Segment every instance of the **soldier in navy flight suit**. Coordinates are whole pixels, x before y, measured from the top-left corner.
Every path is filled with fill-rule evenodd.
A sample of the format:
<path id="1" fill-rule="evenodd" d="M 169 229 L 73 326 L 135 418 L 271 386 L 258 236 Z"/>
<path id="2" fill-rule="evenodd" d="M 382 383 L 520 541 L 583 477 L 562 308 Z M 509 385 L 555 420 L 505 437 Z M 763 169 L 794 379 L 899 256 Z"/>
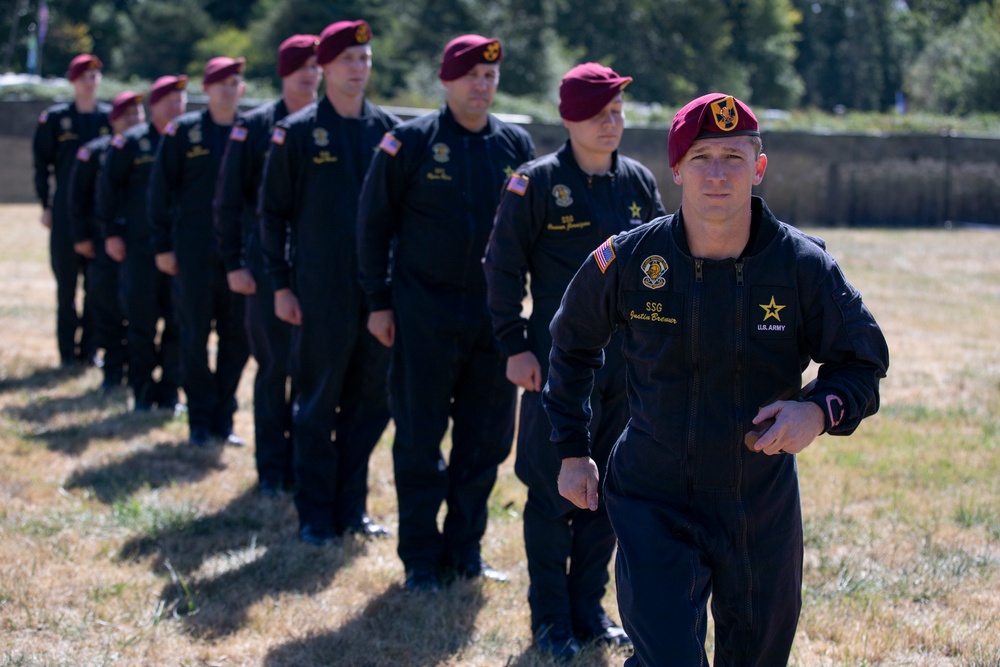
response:
<path id="1" fill-rule="evenodd" d="M 202 84 L 209 103 L 204 111 L 184 114 L 166 126 L 154 164 L 150 181 L 149 212 L 156 265 L 164 273 L 174 276 L 177 315 L 180 326 L 182 385 L 187 398 L 191 444 L 207 446 L 213 438 L 237 445 L 243 442 L 233 431 L 233 416 L 237 408 L 235 392 L 249 352 L 243 321 L 244 301 L 228 289 L 225 267 L 215 240 L 212 219 L 212 202 L 222 156 L 245 88 L 242 76 L 245 60 L 219 57 L 207 61 Z M 207 344 L 213 323 L 219 339 L 214 371 L 210 368 Z"/>
<path id="2" fill-rule="evenodd" d="M 439 76 L 446 90 L 446 104 L 440 111 L 406 122 L 384 137 L 368 173 L 359 206 L 359 251 L 363 285 L 372 310 L 367 327 L 385 346 L 391 346 L 390 403 L 396 428 L 393 456 L 400 517 L 398 553 L 406 569 L 406 586 L 409 591 L 437 592 L 443 576 L 507 578 L 484 563 L 480 545 L 487 526 L 487 503 L 500 464 L 509 454 L 514 427 L 515 387 L 504 378 L 505 361 L 492 336 L 481 261 L 505 178 L 520 164 L 534 157 L 533 141 L 523 129 L 503 122 L 488 113 L 499 83 L 500 41 L 476 35 L 465 35 L 452 40 L 444 50 Z M 453 422 L 451 454 L 446 464 L 440 448 L 450 418 Z M 442 531 L 437 525 L 437 515 L 443 501 L 449 507 Z"/>
<path id="3" fill-rule="evenodd" d="M 122 298 L 128 326 L 126 332 L 128 351 L 128 383 L 134 395 L 134 411 L 147 411 L 155 407 L 172 410 L 177 407 L 180 379 L 179 336 L 171 292 L 171 278 L 156 268 L 150 234 L 147 199 L 152 166 L 162 133 L 170 121 L 182 114 L 186 106 L 187 76 L 168 75 L 157 78 L 149 91 L 150 122 L 141 124 L 113 137 L 99 181 L 95 215 L 104 236 L 104 247 L 109 257 L 121 265 Z M 160 318 L 163 322 L 157 343 L 157 325 Z M 154 379 L 154 372 L 158 365 L 161 371 L 159 379 Z"/>
<path id="4" fill-rule="evenodd" d="M 277 318 L 274 312 L 274 293 L 265 274 L 257 214 L 259 189 L 272 130 L 276 122 L 316 101 L 321 72 L 315 58 L 319 38 L 314 35 L 295 35 L 285 40 L 278 49 L 278 73 L 282 81 L 282 95 L 279 100 L 265 104 L 243 115 L 232 128 L 223 159 L 214 203 L 216 234 L 227 272 L 227 280 L 231 290 L 246 297 L 246 328 L 251 350 L 258 364 L 254 385 L 255 454 L 260 494 L 271 496 L 278 495 L 293 485 L 292 456 L 292 403 L 295 393 L 289 386 L 289 358 L 292 332 L 290 324 Z"/>
<path id="5" fill-rule="evenodd" d="M 297 487 L 295 502 L 300 522 L 300 540 L 321 547 L 345 532 L 376 536 L 388 534 L 385 528 L 369 519 L 366 511 L 368 459 L 389 420 L 386 385 L 388 353 L 364 328 L 368 312 L 358 279 L 355 226 L 358 193 L 373 152 L 383 134 L 397 124 L 399 119 L 367 101 L 364 94 L 371 70 L 370 28 L 364 20 L 331 23 L 321 34 L 316 56 L 325 76 L 325 95 L 316 103 L 279 122 L 273 133 L 260 196 L 261 235 L 265 259 L 275 292 L 274 306 L 277 317 L 295 326 L 292 343 L 293 378 L 297 390 L 293 420 L 294 464 Z"/>
<path id="6" fill-rule="evenodd" d="M 88 312 L 94 332 L 97 347 L 104 349 L 102 390 L 111 391 L 121 386 L 126 358 L 124 316 L 120 297 L 119 264 L 107 255 L 103 242 L 104 234 L 95 216 L 98 179 L 103 169 L 112 138 L 109 133 L 88 142 L 77 151 L 76 160 L 70 172 L 68 205 L 76 252 L 87 259 L 86 278 L 88 297 Z M 117 135 L 131 127 L 144 121 L 143 95 L 125 90 L 114 97 L 109 119 L 112 130 Z"/>
<path id="7" fill-rule="evenodd" d="M 681 205 L 676 213 L 613 237 L 597 248 L 572 280 L 550 327 L 553 343 L 543 400 L 562 459 L 558 490 L 584 511 L 598 509 L 601 472 L 592 457 L 588 403 L 604 349 L 618 329 L 625 362 L 631 420 L 613 449 L 604 478 L 604 501 L 619 543 L 616 564 L 619 611 L 635 650 L 625 665 L 706 665 L 706 606 L 711 595 L 716 665 L 787 665 L 801 605 L 803 534 L 795 457 L 820 434 L 847 435 L 879 407 L 879 382 L 889 366 L 887 345 L 874 318 L 820 241 L 778 221 L 751 189 L 762 181 L 767 163 L 752 110 L 732 96 L 714 92 L 692 101 L 675 114 L 667 144 L 674 182 L 682 186 Z M 802 374 L 812 359 L 819 364 L 817 383 L 802 391 Z M 745 438 L 751 432 L 763 432 L 755 442 Z"/>
<path id="8" fill-rule="evenodd" d="M 580 509 L 559 495 L 556 481 L 561 460 L 550 439 L 551 425 L 541 406 L 541 391 L 546 379 L 551 339 L 547 329 L 567 285 L 590 252 L 606 238 L 665 214 L 653 175 L 643 166 L 617 152 L 624 128 L 623 89 L 633 80 L 597 63 L 586 63 L 570 69 L 560 85 L 560 115 L 571 136 L 562 149 L 519 167 L 505 187 L 484 262 L 494 332 L 507 359 L 507 378 L 522 389 L 515 472 L 529 487 L 524 516 L 524 535 L 530 581 L 529 596 L 533 633 L 541 650 L 566 659 L 580 651 L 580 642 L 600 641 L 617 646 L 629 643 L 626 634 L 610 620 L 601 605 L 609 577 L 608 567 L 616 542 L 603 504 L 596 513 Z M 624 362 L 614 340 L 608 349 L 606 363 L 597 374 L 590 403 L 593 416 L 589 428 L 594 440 L 594 458 L 603 470 L 612 446 L 628 422 Z M 529 320 L 520 314 L 528 273 L 533 306 Z"/>
<path id="9" fill-rule="evenodd" d="M 81 361 L 90 361 L 96 348 L 87 317 L 86 296 L 82 316 L 77 312 L 76 291 L 79 277 L 84 271 L 86 260 L 74 250 L 68 210 L 68 179 L 78 148 L 95 137 L 111 133 L 107 118 L 111 106 L 97 101 L 97 91 L 101 78 L 102 63 L 95 55 L 81 54 L 72 59 L 67 76 L 74 88 L 74 101 L 51 106 L 41 113 L 33 141 L 34 177 L 36 193 L 43 207 L 41 224 L 50 230 L 50 249 L 51 263 L 57 286 L 57 307 L 56 330 L 61 366 L 69 367 Z M 55 176 L 55 192 L 50 189 L 50 175 Z"/>

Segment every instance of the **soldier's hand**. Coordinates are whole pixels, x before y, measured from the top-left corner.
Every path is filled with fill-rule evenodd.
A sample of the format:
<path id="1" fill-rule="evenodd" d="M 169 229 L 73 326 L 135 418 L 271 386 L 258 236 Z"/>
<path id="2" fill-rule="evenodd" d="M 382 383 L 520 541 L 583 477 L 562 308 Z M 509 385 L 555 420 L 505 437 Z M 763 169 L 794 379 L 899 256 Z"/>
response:
<path id="1" fill-rule="evenodd" d="M 593 459 L 589 457 L 563 458 L 558 479 L 559 494 L 580 508 L 596 511 L 598 507 L 598 494 L 599 474 L 597 466 Z"/>
<path id="2" fill-rule="evenodd" d="M 284 288 L 275 291 L 275 315 L 281 320 L 299 327 L 302 323 L 302 311 L 298 300 L 295 294 L 288 288 Z"/>
<path id="3" fill-rule="evenodd" d="M 775 423 L 755 442 L 754 449 L 769 455 L 785 452 L 791 454 L 797 454 L 806 448 L 823 430 L 825 424 L 823 410 L 814 403 L 806 401 L 778 401 L 760 409 L 752 421 L 757 424 L 774 417 Z"/>
<path id="4" fill-rule="evenodd" d="M 256 293 L 256 283 L 251 273 L 248 269 L 243 268 L 227 272 L 227 280 L 229 288 L 232 292 L 245 295 L 251 295 Z"/>
<path id="5" fill-rule="evenodd" d="M 105 250 L 108 256 L 117 262 L 123 262 L 127 256 L 125 240 L 120 236 L 110 236 L 105 241 Z"/>
<path id="6" fill-rule="evenodd" d="M 537 392 L 541 390 L 541 368 L 536 356 L 530 351 L 525 351 L 508 357 L 506 368 L 506 377 L 512 383 L 529 391 Z"/>
<path id="7" fill-rule="evenodd" d="M 44 208 L 40 219 L 40 223 L 47 229 L 51 230 L 53 226 L 52 208 Z"/>
<path id="8" fill-rule="evenodd" d="M 88 259 L 94 259 L 96 256 L 93 240 L 86 240 L 74 243 L 74 251 L 78 254 Z"/>
<path id="9" fill-rule="evenodd" d="M 155 255 L 155 263 L 158 270 L 170 276 L 175 276 L 179 273 L 179 269 L 176 254 L 173 252 L 166 252 L 164 253 L 159 253 Z"/>
<path id="10" fill-rule="evenodd" d="M 391 309 L 370 312 L 368 320 L 367 327 L 369 332 L 382 344 L 387 347 L 392 347 L 394 340 L 395 329 L 394 322 L 394 315 Z"/>

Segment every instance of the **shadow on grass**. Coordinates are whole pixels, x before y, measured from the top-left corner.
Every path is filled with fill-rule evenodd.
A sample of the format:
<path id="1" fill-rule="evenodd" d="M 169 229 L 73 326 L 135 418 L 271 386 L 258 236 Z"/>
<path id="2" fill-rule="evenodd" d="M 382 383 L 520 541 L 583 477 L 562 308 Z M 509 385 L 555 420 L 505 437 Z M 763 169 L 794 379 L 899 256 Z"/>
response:
<path id="1" fill-rule="evenodd" d="M 38 390 L 51 389 L 68 379 L 82 375 L 86 372 L 87 367 L 82 364 L 68 368 L 36 368 L 29 374 L 22 377 L 0 377 L 0 394 L 24 390 Z"/>
<path id="2" fill-rule="evenodd" d="M 264 498 L 249 490 L 217 513 L 181 523 L 160 531 L 129 540 L 120 550 L 121 560 L 136 560 L 152 556 L 151 570 L 169 573 L 170 579 L 159 595 L 166 611 L 180 618 L 194 636 L 211 638 L 233 634 L 246 624 L 248 611 L 259 600 L 276 597 L 284 593 L 315 594 L 328 587 L 340 569 L 365 552 L 365 543 L 349 537 L 325 548 L 312 547 L 299 542 L 297 535 L 297 519 L 291 498 Z"/>
<path id="3" fill-rule="evenodd" d="M 147 487 L 155 489 L 174 483 L 193 483 L 225 468 L 220 462 L 221 447 L 197 448 L 184 443 L 160 442 L 151 449 L 135 452 L 124 458 L 100 466 L 74 471 L 64 484 L 67 489 L 83 488 L 92 490 L 100 502 L 112 504 L 129 496 L 140 489 Z"/>
<path id="4" fill-rule="evenodd" d="M 7 408 L 6 413 L 26 423 L 38 425 L 42 427 L 31 434 L 25 440 L 43 441 L 49 450 L 75 456 L 83 453 L 94 440 L 128 440 L 162 426 L 174 418 L 172 411 L 159 411 L 139 414 L 121 411 L 103 417 L 49 429 L 43 427 L 57 414 L 62 414 L 106 409 L 115 403 L 120 403 L 124 411 L 124 399 L 108 397 L 95 390 L 79 397 L 54 399 L 46 402 L 42 406 L 32 405 Z"/>
<path id="5" fill-rule="evenodd" d="M 304 665 L 328 665 L 385 667 L 403 665 L 418 667 L 440 664 L 468 647 L 473 642 L 476 619 L 486 600 L 479 582 L 458 582 L 434 596 L 408 594 L 397 584 L 371 600 L 359 615 L 334 631 L 307 637 L 285 644 L 270 651 L 263 664 L 267 667 L 288 667 Z"/>

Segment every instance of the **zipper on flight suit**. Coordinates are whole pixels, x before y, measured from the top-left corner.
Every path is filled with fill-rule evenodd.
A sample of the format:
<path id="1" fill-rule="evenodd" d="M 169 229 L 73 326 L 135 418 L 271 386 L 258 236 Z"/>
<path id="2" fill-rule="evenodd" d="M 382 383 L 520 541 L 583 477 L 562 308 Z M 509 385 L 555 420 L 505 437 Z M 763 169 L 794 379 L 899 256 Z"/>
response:
<path id="1" fill-rule="evenodd" d="M 695 279 L 692 291 L 692 298 L 690 342 L 690 351 L 692 372 L 690 406 L 689 410 L 686 454 L 687 458 L 687 487 L 689 503 L 693 501 L 694 481 L 694 460 L 697 443 L 696 438 L 697 408 L 700 391 L 699 345 L 701 294 L 703 283 L 703 259 L 695 257 Z"/>
<path id="2" fill-rule="evenodd" d="M 735 262 L 735 297 L 734 301 L 735 349 L 736 371 L 733 384 L 734 388 L 734 401 L 737 424 L 736 434 L 742 439 L 746 417 L 743 397 L 746 345 L 745 316 L 744 309 L 745 303 L 744 260 L 740 259 Z M 744 458 L 749 452 L 737 441 L 733 446 L 736 459 L 736 476 L 735 493 L 736 507 L 739 524 L 739 552 L 743 563 L 746 580 L 744 617 L 748 626 L 753 627 L 753 576 L 750 560 L 748 540 L 749 527 L 743 496 L 743 470 Z M 748 646 L 743 649 L 745 658 L 750 658 Z"/>

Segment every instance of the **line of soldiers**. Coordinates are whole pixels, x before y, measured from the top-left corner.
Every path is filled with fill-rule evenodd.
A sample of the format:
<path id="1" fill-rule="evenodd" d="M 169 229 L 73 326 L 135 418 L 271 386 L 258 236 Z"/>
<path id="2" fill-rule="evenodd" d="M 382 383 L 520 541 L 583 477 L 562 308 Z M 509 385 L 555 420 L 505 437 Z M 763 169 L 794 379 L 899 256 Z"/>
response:
<path id="1" fill-rule="evenodd" d="M 136 411 L 174 408 L 183 387 L 192 445 L 242 442 L 232 429 L 236 386 L 250 352 L 259 364 L 254 384 L 255 449 L 260 493 L 271 497 L 293 490 L 302 542 L 322 546 L 344 534 L 389 535 L 366 511 L 368 459 L 392 416 L 396 429 L 393 456 L 400 515 L 398 552 L 405 566 L 407 591 L 434 593 L 454 578 L 508 579 L 481 557 L 488 498 L 513 442 L 517 386 L 523 387 L 517 473 L 530 488 L 525 520 L 533 633 L 542 650 L 569 658 L 588 640 L 624 646 L 629 639 L 601 608 L 615 539 L 605 512 L 581 511 L 559 497 L 555 483 L 559 462 L 539 400 L 548 353 L 547 324 L 577 266 L 604 238 L 665 213 L 650 171 L 616 152 L 623 128 L 622 90 L 632 80 L 591 62 L 572 69 L 562 83 L 560 109 L 571 138 L 557 153 L 537 159 L 529 133 L 490 114 L 503 53 L 499 40 L 477 35 L 458 36 L 444 48 L 439 73 L 447 101 L 439 111 L 405 122 L 364 98 L 372 64 L 370 26 L 360 20 L 335 22 L 318 35 L 292 35 L 277 50 L 282 98 L 240 115 L 244 60 L 219 57 L 206 63 L 203 80 L 207 108 L 185 114 L 187 77 L 163 76 L 148 91 L 150 122 L 144 122 L 143 94 L 125 92 L 109 107 L 95 100 L 102 63 L 92 54 L 74 58 L 69 73 L 76 98 L 42 113 L 35 139 L 36 183 L 52 238 L 53 266 L 59 288 L 59 348 L 63 365 L 72 366 L 104 349 L 104 389 L 119 387 L 126 366 Z M 622 364 L 611 362 L 594 400 L 594 427 L 604 458 L 627 420 Z M 84 315 L 78 317 L 73 297 L 81 267 L 86 267 Z M 520 314 L 528 274 L 535 307 L 529 321 Z M 218 341 L 214 365 L 209 363 L 208 340 L 213 327 Z M 446 457 L 440 447 L 450 423 L 452 448 Z M 48 193 L 50 171 L 55 171 L 55 197 Z M 436 517 L 443 502 L 448 508 L 442 526 Z"/>

